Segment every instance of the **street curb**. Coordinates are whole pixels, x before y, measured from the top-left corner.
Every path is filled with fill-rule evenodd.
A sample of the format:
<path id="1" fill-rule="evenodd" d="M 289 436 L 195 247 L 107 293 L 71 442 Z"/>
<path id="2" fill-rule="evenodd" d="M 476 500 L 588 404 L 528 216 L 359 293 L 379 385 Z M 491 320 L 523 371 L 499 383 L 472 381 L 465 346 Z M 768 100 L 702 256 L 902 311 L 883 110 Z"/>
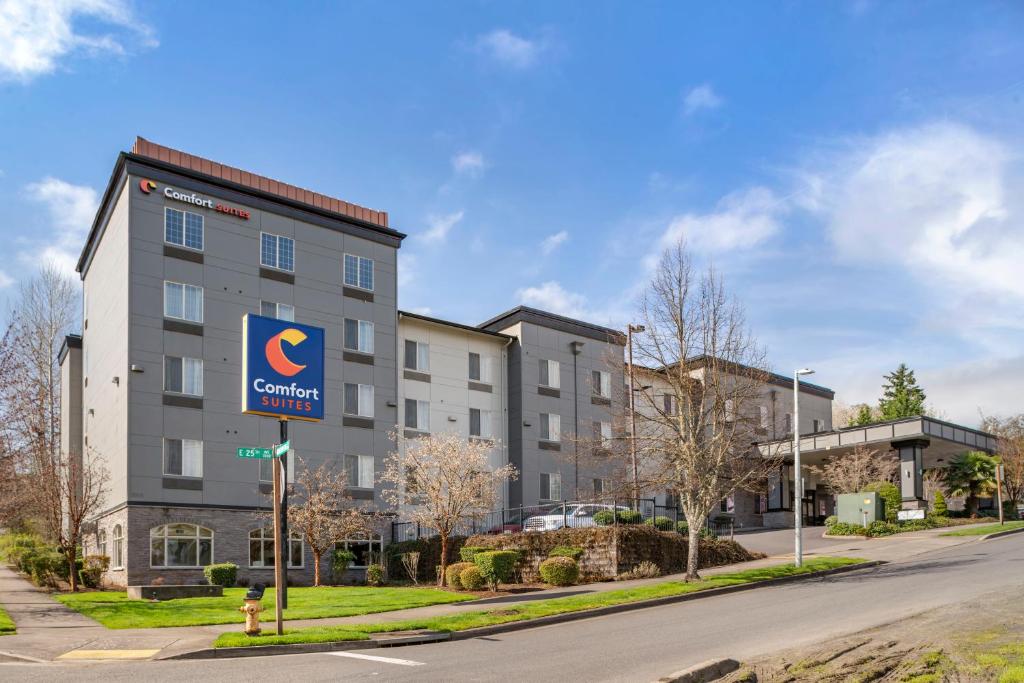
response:
<path id="1" fill-rule="evenodd" d="M 848 539 L 853 540 L 869 540 L 871 537 L 864 535 L 831 535 L 823 532 L 822 538 L 829 539 L 835 539 L 844 540 Z"/>
<path id="2" fill-rule="evenodd" d="M 656 683 L 708 683 L 716 680 L 739 669 L 740 665 L 735 659 L 719 659 L 717 660 L 710 660 L 673 673 L 659 679 Z"/>
<path id="3" fill-rule="evenodd" d="M 170 656 L 162 659 L 205 659 L 327 652 L 335 650 L 367 649 L 463 640 L 563 623 L 624 612 L 684 602 L 829 576 L 879 566 L 886 561 L 874 560 L 826 570 L 698 591 L 691 593 L 607 606 L 453 632 L 428 633 L 402 637 L 323 643 L 273 645 L 226 648 L 209 648 Z"/>
<path id="4" fill-rule="evenodd" d="M 1018 528 L 995 532 L 980 537 L 979 541 L 984 541 L 1020 533 L 1024 533 L 1024 527 L 1020 527 Z"/>

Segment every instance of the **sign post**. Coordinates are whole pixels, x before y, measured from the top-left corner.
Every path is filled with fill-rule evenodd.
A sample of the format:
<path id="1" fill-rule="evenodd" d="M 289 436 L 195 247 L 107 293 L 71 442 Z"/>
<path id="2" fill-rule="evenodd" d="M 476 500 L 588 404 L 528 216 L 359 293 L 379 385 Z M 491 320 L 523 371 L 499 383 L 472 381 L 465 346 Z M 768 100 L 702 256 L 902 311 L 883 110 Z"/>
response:
<path id="1" fill-rule="evenodd" d="M 1004 516 L 1002 492 L 1002 483 L 1004 475 L 1004 466 L 1001 464 L 997 464 L 996 469 L 997 501 L 999 512 L 999 521 L 1000 525 L 1004 525 Z"/>
<path id="2" fill-rule="evenodd" d="M 282 614 L 287 607 L 287 565 L 289 557 L 288 502 L 288 454 L 291 446 L 288 434 L 288 420 L 321 421 L 324 415 L 324 329 L 316 327 L 247 313 L 242 320 L 243 353 L 242 360 L 242 413 L 275 417 L 279 420 L 280 442 L 272 449 L 238 449 L 238 457 L 273 458 L 273 504 L 275 557 L 276 618 L 278 634 L 283 633 Z"/>

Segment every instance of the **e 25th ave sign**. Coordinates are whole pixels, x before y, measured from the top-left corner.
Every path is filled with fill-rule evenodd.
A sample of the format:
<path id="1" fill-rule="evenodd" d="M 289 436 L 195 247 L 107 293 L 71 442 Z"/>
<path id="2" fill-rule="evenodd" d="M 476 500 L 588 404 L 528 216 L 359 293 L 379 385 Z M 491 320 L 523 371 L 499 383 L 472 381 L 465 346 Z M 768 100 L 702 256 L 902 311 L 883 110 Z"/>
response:
<path id="1" fill-rule="evenodd" d="M 243 319 L 243 362 L 242 413 L 319 422 L 324 417 L 324 330 L 320 328 L 246 313 Z"/>
<path id="2" fill-rule="evenodd" d="M 273 459 L 275 456 L 274 450 L 269 448 L 251 447 L 241 447 L 236 449 L 236 455 L 240 458 L 263 459 Z"/>

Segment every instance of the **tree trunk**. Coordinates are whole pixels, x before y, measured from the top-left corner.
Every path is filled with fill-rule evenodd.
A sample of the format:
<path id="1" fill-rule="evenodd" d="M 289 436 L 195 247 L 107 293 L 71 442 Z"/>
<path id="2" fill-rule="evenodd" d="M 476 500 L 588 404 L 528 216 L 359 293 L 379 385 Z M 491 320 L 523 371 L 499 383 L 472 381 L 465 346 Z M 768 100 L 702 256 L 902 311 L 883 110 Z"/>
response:
<path id="1" fill-rule="evenodd" d="M 699 566 L 699 550 L 700 532 L 705 520 L 700 520 L 699 524 L 691 523 L 688 528 L 688 545 L 686 579 L 688 581 L 701 579 L 698 572 Z"/>
<path id="2" fill-rule="evenodd" d="M 316 587 L 321 585 L 320 573 L 321 567 L 321 556 L 314 548 L 313 552 L 314 570 L 314 586 Z"/>
<path id="3" fill-rule="evenodd" d="M 78 589 L 78 577 L 77 575 L 75 557 L 76 555 L 74 547 L 69 551 L 65 550 L 65 556 L 66 556 L 69 568 L 69 582 L 71 591 L 75 593 Z"/>
<path id="4" fill-rule="evenodd" d="M 978 498 L 972 491 L 967 497 L 965 503 L 967 515 L 971 518 L 977 518 L 978 514 Z"/>
<path id="5" fill-rule="evenodd" d="M 448 543 L 448 539 L 447 535 L 440 535 L 440 569 L 437 586 L 441 587 L 445 587 L 445 570 L 447 566 Z"/>

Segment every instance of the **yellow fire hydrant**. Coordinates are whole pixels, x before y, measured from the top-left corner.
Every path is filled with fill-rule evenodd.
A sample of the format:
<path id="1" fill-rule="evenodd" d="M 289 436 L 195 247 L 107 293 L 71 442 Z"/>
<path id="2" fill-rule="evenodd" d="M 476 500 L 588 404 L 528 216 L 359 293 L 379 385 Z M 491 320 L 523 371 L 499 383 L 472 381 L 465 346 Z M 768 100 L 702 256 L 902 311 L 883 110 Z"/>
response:
<path id="1" fill-rule="evenodd" d="M 245 604 L 238 609 L 246 615 L 245 634 L 251 636 L 255 636 L 261 634 L 260 621 L 260 614 L 264 609 L 259 598 L 249 598 L 248 596 L 244 599 Z"/>

